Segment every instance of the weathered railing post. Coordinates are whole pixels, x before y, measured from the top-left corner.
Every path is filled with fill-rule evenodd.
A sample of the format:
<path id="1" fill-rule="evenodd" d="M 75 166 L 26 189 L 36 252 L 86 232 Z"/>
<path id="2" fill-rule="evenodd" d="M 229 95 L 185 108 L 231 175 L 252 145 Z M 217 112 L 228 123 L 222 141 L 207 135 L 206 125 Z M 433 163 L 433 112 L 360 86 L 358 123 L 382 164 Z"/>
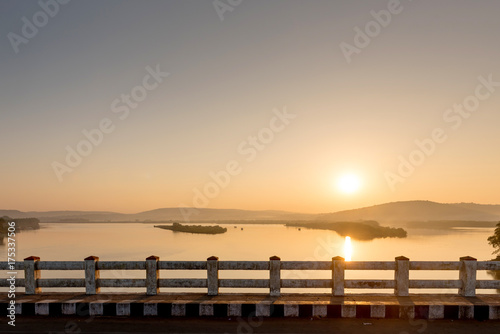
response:
<path id="1" fill-rule="evenodd" d="M 396 296 L 409 296 L 409 258 L 403 256 L 395 257 L 396 264 L 395 271 L 395 285 L 394 292 Z"/>
<path id="2" fill-rule="evenodd" d="M 95 256 L 90 256 L 84 259 L 85 265 L 85 279 L 86 295 L 94 295 L 100 293 L 100 287 L 98 287 L 97 281 L 100 277 L 99 271 L 97 267 L 97 262 L 99 261 L 99 257 Z"/>
<path id="3" fill-rule="evenodd" d="M 158 283 L 159 275 L 159 269 L 158 265 L 159 257 L 152 255 L 146 259 L 146 285 L 147 295 L 157 295 L 159 292 L 159 287 Z"/>
<path id="4" fill-rule="evenodd" d="M 476 287 L 477 263 L 477 259 L 469 256 L 461 257 L 460 260 L 461 261 L 459 273 L 459 278 L 462 284 L 459 290 L 459 295 L 464 296 L 470 297 L 476 295 L 475 289 Z"/>
<path id="5" fill-rule="evenodd" d="M 25 294 L 30 295 L 34 294 L 41 293 L 41 289 L 37 283 L 37 279 L 41 278 L 40 270 L 37 269 L 37 264 L 40 260 L 40 258 L 35 256 L 31 256 L 24 259 L 25 286 Z"/>
<path id="6" fill-rule="evenodd" d="M 208 295 L 210 296 L 214 296 L 218 295 L 219 289 L 219 282 L 218 261 L 218 257 L 214 256 L 207 258 L 207 277 Z"/>
<path id="7" fill-rule="evenodd" d="M 345 282 L 344 284 L 345 278 L 345 258 L 338 256 L 332 258 L 332 294 L 335 296 L 343 296 L 344 294 Z"/>
<path id="8" fill-rule="evenodd" d="M 271 256 L 273 257 L 270 257 L 270 296 L 275 297 L 276 297 L 280 296 L 281 292 L 281 261 L 280 257 L 276 256 Z"/>

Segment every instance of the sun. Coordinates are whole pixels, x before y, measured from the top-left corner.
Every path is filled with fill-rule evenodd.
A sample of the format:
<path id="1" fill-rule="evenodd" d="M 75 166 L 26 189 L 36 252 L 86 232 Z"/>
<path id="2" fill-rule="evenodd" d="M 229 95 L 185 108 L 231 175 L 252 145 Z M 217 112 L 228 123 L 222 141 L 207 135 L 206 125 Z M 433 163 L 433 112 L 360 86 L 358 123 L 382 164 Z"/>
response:
<path id="1" fill-rule="evenodd" d="M 355 193 L 360 189 L 361 185 L 361 181 L 359 177 L 357 175 L 353 174 L 344 174 L 338 178 L 337 185 L 338 189 L 343 193 L 347 194 L 351 194 Z"/>

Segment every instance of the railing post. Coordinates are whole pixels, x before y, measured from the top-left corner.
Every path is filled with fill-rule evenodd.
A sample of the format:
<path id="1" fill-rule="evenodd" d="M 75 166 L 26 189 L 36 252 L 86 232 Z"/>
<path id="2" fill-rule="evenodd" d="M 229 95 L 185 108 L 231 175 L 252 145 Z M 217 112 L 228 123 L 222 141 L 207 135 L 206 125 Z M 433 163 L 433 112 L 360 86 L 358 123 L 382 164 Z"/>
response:
<path id="1" fill-rule="evenodd" d="M 86 295 L 94 295 L 99 293 L 100 289 L 98 286 L 97 281 L 100 277 L 99 269 L 98 271 L 97 266 L 97 262 L 99 261 L 99 257 L 95 256 L 90 256 L 84 259 L 85 265 L 85 279 Z"/>
<path id="2" fill-rule="evenodd" d="M 159 292 L 159 287 L 158 283 L 159 275 L 159 269 L 158 265 L 159 257 L 152 255 L 146 259 L 146 285 L 147 295 L 157 295 Z"/>
<path id="3" fill-rule="evenodd" d="M 276 256 L 271 256 L 273 257 L 270 257 L 270 296 L 275 297 L 281 296 L 280 295 L 281 291 L 281 278 L 280 274 L 281 268 L 281 261 L 280 257 Z"/>
<path id="4" fill-rule="evenodd" d="M 218 257 L 214 256 L 207 258 L 207 277 L 208 295 L 210 296 L 214 296 L 218 295 L 219 286 Z"/>
<path id="5" fill-rule="evenodd" d="M 460 257 L 461 263 L 459 273 L 459 278 L 462 284 L 461 288 L 459 290 L 459 295 L 464 296 L 471 297 L 476 295 L 475 289 L 476 289 L 477 260 L 478 259 L 468 256 L 465 257 Z"/>
<path id="6" fill-rule="evenodd" d="M 37 264 L 40 260 L 40 257 L 32 256 L 24 259 L 25 286 L 25 294 L 29 295 L 41 293 L 41 289 L 37 283 L 37 279 L 41 278 L 40 270 L 37 269 Z"/>
<path id="7" fill-rule="evenodd" d="M 396 296 L 409 296 L 409 258 L 403 256 L 395 257 L 396 264 L 395 273 L 395 285 L 394 292 Z"/>
<path id="8" fill-rule="evenodd" d="M 344 296 L 345 280 L 345 258 L 338 256 L 332 258 L 332 294 L 335 296 Z"/>

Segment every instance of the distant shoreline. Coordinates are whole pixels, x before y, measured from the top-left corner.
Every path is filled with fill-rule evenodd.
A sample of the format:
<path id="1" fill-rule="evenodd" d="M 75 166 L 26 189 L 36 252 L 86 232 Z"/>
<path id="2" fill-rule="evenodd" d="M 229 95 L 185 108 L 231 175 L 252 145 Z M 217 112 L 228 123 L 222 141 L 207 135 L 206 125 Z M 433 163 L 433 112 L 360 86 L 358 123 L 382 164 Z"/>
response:
<path id="1" fill-rule="evenodd" d="M 364 221 L 360 222 L 321 222 L 299 223 L 290 223 L 285 226 L 300 227 L 312 229 L 327 230 L 334 231 L 341 236 L 344 237 L 348 236 L 354 239 L 361 240 L 371 240 L 379 238 L 407 238 L 407 232 L 402 228 L 398 228 L 382 226 L 376 221 Z"/>
<path id="2" fill-rule="evenodd" d="M 449 229 L 458 227 L 483 228 L 494 228 L 498 221 L 480 221 L 458 220 L 446 220 L 424 221 L 412 221 L 391 222 L 390 223 L 382 222 L 385 224 L 391 224 L 396 227 L 402 227 L 408 229 Z M 198 221 L 195 220 L 184 223 L 191 224 L 201 224 L 205 225 L 209 224 L 228 225 L 276 225 L 299 224 L 322 223 L 337 223 L 340 221 L 333 221 L 329 222 L 312 220 L 200 220 Z M 145 224 L 149 225 L 154 224 L 172 224 L 173 220 L 163 220 L 159 221 L 79 221 L 45 221 L 39 223 L 41 224 Z M 354 221 L 354 223 L 361 223 L 364 221 Z"/>

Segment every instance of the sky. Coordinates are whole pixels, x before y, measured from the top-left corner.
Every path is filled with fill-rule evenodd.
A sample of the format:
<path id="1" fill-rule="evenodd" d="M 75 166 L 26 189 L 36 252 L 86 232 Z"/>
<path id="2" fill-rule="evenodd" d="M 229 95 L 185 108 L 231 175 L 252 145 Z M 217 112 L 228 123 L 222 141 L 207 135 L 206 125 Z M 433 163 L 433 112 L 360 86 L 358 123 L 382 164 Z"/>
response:
<path id="1" fill-rule="evenodd" d="M 1 183 L 0 208 L 27 211 L 72 210 L 98 210 L 131 213 L 167 207 L 198 207 L 261 210 L 270 209 L 309 213 L 331 212 L 395 201 L 428 200 L 446 203 L 467 202 L 500 204 L 498 168 L 500 164 L 498 125 L 500 121 L 500 86 L 499 1 L 452 0 L 430 1 L 232 0 L 122 1 L 72 0 L 5 0 L 0 2 L 0 179 Z M 360 184 L 358 188 L 339 189 L 338 184 L 348 174 Z"/>

